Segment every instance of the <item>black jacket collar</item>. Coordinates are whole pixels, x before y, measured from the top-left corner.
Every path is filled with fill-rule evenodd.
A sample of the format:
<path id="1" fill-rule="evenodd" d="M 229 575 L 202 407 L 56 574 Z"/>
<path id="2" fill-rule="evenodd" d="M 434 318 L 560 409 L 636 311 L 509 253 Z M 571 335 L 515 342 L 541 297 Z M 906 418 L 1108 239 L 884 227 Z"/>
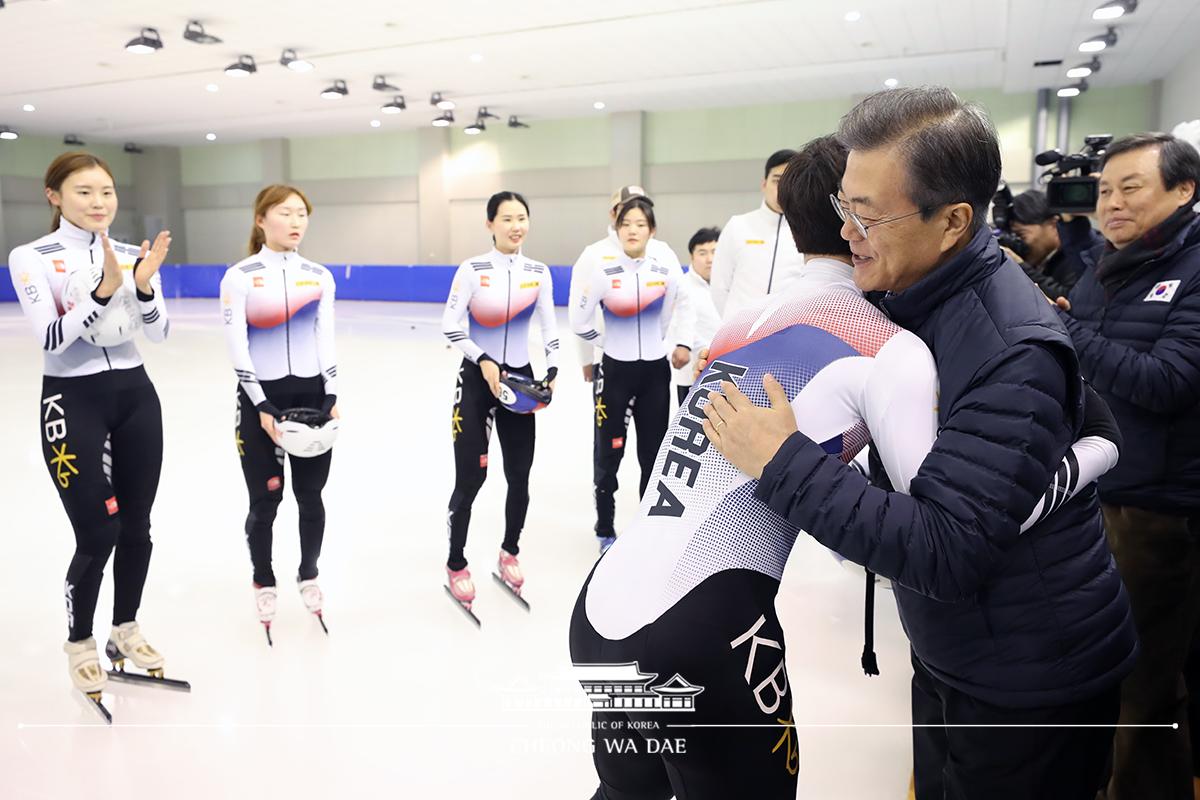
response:
<path id="1" fill-rule="evenodd" d="M 887 294 L 880 302 L 880 306 L 895 322 L 909 329 L 917 328 L 925 322 L 931 314 L 949 298 L 968 286 L 979 283 L 997 270 L 1004 260 L 1004 256 L 989 228 L 984 225 L 974 236 L 964 249 L 912 286 L 899 292 Z"/>

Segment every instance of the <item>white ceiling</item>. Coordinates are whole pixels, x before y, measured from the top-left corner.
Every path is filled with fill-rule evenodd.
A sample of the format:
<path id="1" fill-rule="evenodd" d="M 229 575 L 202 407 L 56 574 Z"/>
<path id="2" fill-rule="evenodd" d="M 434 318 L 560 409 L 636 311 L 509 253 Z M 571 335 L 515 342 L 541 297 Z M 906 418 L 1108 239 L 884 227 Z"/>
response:
<path id="1" fill-rule="evenodd" d="M 934 83 L 1018 91 L 1063 84 L 1065 66 L 1087 59 L 1076 52 L 1078 42 L 1105 29 L 1089 17 L 1099 0 L 571 0 L 445 0 L 433 3 L 373 0 L 285 0 L 271 3 L 236 0 L 9 0 L 0 17 L 0 123 L 30 134 L 76 133 L 87 140 L 168 144 L 200 143 L 210 130 L 222 140 L 367 132 L 372 118 L 391 130 L 428 125 L 435 113 L 427 99 L 437 89 L 459 102 L 458 124 L 468 122 L 478 105 L 530 121 L 632 110 L 659 110 L 784 102 L 874 91 L 890 76 L 906 84 Z M 1163 77 L 1200 38 L 1200 5 L 1190 0 L 1142 0 L 1136 13 L 1117 23 L 1120 40 L 1091 83 L 1095 86 L 1138 84 Z M 374 74 L 384 74 L 407 98 L 409 110 L 396 116 L 378 113 L 390 96 L 369 89 Z M 166 46 L 155 54 L 135 56 L 122 48 L 144 26 L 158 27 Z M 224 43 L 200 46 L 182 39 L 185 22 L 196 17 Z M 225 76 L 222 69 L 244 52 L 255 56 L 260 72 L 241 80 Z M 277 63 L 285 46 L 316 63 L 314 72 L 296 74 Z M 351 94 L 338 102 L 319 98 L 320 90 L 336 79 L 346 80 Z M 1035 59 L 1064 58 L 1064 67 L 1033 69 Z M 862 12 L 858 23 L 844 20 L 849 10 Z M 608 104 L 603 113 L 591 109 L 596 99 Z"/>

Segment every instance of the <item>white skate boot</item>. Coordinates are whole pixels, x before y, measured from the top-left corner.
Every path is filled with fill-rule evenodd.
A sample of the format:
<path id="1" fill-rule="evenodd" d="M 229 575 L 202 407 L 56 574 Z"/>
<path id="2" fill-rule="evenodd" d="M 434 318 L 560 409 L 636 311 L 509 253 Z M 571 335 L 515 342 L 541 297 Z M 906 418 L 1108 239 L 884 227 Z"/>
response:
<path id="1" fill-rule="evenodd" d="M 269 646 L 273 646 L 273 642 L 271 637 L 270 628 L 276 613 L 277 601 L 277 591 L 275 586 L 259 586 L 255 583 L 255 597 L 258 616 L 264 627 Z"/>
<path id="2" fill-rule="evenodd" d="M 63 649 L 68 656 L 68 667 L 70 676 L 75 687 L 81 691 L 110 725 L 112 720 L 111 715 L 101 702 L 102 693 L 107 681 L 107 674 L 100 666 L 95 639 L 90 637 L 78 642 L 66 642 Z"/>
<path id="3" fill-rule="evenodd" d="M 298 587 L 303 601 L 307 610 L 316 616 L 324 632 L 328 635 L 328 630 L 323 620 L 322 608 L 323 604 L 323 595 L 315 579 L 303 580 L 298 579 Z"/>
<path id="4" fill-rule="evenodd" d="M 108 673 L 109 677 L 119 682 L 139 684 L 190 692 L 190 683 L 184 680 L 165 678 L 163 673 L 164 657 L 145 641 L 135 620 L 113 627 L 105 649 L 106 655 L 114 667 Z M 127 659 L 133 662 L 134 666 L 146 672 L 144 674 L 128 671 L 125 663 Z"/>
<path id="5" fill-rule="evenodd" d="M 131 621 L 113 627 L 106 648 L 106 654 L 116 670 L 123 671 L 125 659 L 131 659 L 135 666 L 146 671 L 151 677 L 162 678 L 164 660 L 160 653 L 147 643 L 141 633 L 137 621 Z"/>

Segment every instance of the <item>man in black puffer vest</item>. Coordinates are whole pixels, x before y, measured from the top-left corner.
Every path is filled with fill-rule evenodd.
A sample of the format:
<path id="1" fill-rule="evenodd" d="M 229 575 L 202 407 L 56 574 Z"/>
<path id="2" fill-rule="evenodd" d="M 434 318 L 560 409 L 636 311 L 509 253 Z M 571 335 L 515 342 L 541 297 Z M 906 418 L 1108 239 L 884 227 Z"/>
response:
<path id="1" fill-rule="evenodd" d="M 1108 800 L 1192 798 L 1192 770 L 1182 669 L 1200 616 L 1200 219 L 1193 209 L 1200 180 L 1200 155 L 1193 146 L 1166 134 L 1138 134 L 1113 143 L 1107 151 L 1102 167 L 1098 218 L 1107 242 L 1089 253 L 1090 266 L 1071 293 L 1062 318 L 1075 343 L 1083 375 L 1110 405 L 1126 444 L 1118 465 L 1098 482 L 1109 542 L 1129 594 L 1142 647 L 1137 667 L 1122 686 L 1122 724 L 1180 724 L 1180 729 L 1121 728 L 1117 731 Z"/>
<path id="2" fill-rule="evenodd" d="M 1081 428 L 1083 386 L 1072 342 L 1049 301 L 999 247 L 984 224 L 984 213 L 1001 175 L 997 134 L 982 109 L 939 87 L 880 92 L 863 100 L 843 118 L 837 135 L 851 150 L 836 203 L 853 256 L 856 284 L 865 291 L 887 292 L 879 305 L 894 321 L 920 336 L 933 353 L 940 381 L 939 435 L 905 496 L 873 485 L 795 429 L 793 411 L 771 380 L 764 379 L 773 408 L 756 408 L 729 382 L 706 408 L 705 435 L 732 463 L 760 481 L 756 494 L 775 511 L 834 551 L 893 581 L 900 617 L 912 644 L 915 787 L 917 799 L 1092 800 L 1100 783 L 1119 709 L 1119 685 L 1136 658 L 1137 646 L 1130 606 L 1106 542 L 1095 488 L 1088 488 L 1022 535 L 1019 527 Z"/>

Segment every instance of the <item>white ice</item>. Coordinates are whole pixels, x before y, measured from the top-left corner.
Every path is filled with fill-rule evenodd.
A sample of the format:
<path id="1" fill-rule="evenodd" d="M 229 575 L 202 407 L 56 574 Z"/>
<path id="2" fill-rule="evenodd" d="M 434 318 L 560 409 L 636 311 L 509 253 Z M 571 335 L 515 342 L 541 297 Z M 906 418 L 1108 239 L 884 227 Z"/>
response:
<path id="1" fill-rule="evenodd" d="M 338 302 L 339 402 L 344 421 L 325 498 L 329 518 L 320 568 L 330 634 L 327 639 L 289 584 L 299 558 L 294 500 L 287 496 L 275 526 L 275 565 L 281 592 L 271 649 L 255 616 L 243 523 L 247 502 L 233 439 L 234 377 L 225 355 L 216 300 L 169 301 L 172 328 L 166 345 L 139 344 L 164 408 L 165 456 L 153 523 L 154 554 L 139 621 L 149 641 L 166 655 L 166 674 L 193 682 L 192 694 L 110 684 L 104 699 L 117 722 L 110 730 L 71 687 L 61 647 L 66 635 L 61 586 L 74 542 L 39 445 L 40 338 L 28 328 L 16 304 L 0 304 L 0 418 L 7 422 L 0 466 L 0 583 L 5 609 L 5 654 L 0 660 L 0 797 L 19 798 L 131 795 L 174 798 L 341 798 L 346 797 L 589 798 L 597 784 L 590 757 L 589 704 L 571 674 L 567 637 L 571 609 L 598 551 L 592 531 L 590 394 L 573 359 L 565 317 L 560 320 L 565 362 L 553 405 L 537 416 L 538 441 L 521 556 L 532 613 L 520 609 L 488 577 L 502 536 L 504 484 L 498 444 L 493 441 L 491 474 L 476 502 L 467 554 L 478 585 L 478 631 L 442 591 L 446 552 L 445 509 L 452 485 L 450 406 L 459 354 L 444 343 L 435 305 Z M 777 600 L 789 647 L 788 666 L 801 758 L 798 798 L 880 799 L 905 797 L 911 763 L 908 650 L 890 591 L 877 591 L 876 644 L 883 675 L 867 679 L 861 670 L 863 584 L 811 539 L 801 535 Z M 621 471 L 617 525 L 636 511 L 637 466 L 632 447 Z M 96 616 L 95 635 L 104 642 L 111 614 L 110 564 Z"/>

